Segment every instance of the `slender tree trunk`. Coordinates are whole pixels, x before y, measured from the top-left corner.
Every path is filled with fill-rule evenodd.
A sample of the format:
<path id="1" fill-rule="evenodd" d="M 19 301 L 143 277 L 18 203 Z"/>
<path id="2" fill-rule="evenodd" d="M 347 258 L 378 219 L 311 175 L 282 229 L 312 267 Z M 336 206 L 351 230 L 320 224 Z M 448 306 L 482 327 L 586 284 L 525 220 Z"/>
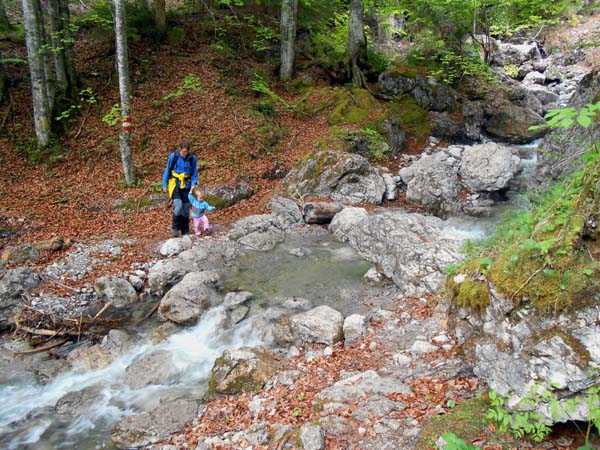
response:
<path id="1" fill-rule="evenodd" d="M 48 20 L 48 29 L 50 37 L 50 41 L 52 48 L 52 55 L 54 64 L 56 85 L 55 85 L 57 98 L 60 99 L 66 98 L 67 92 L 67 78 L 64 54 L 63 37 L 59 14 L 58 0 L 46 0 L 45 4 L 45 8 Z"/>
<path id="2" fill-rule="evenodd" d="M 296 32 L 297 13 L 298 5 L 298 0 L 283 0 L 281 7 L 281 58 L 280 77 L 281 81 L 286 82 L 291 80 L 294 73 L 295 54 Z"/>
<path id="3" fill-rule="evenodd" d="M 0 30 L 3 31 L 8 31 L 11 27 L 6 11 L 4 3 L 4 0 L 0 0 Z"/>
<path id="4" fill-rule="evenodd" d="M 131 186 L 135 181 L 135 177 L 133 161 L 129 143 L 130 137 L 130 130 L 128 124 L 130 124 L 130 88 L 128 60 L 125 9 L 124 0 L 115 0 L 115 26 L 117 67 L 118 71 L 120 97 L 121 101 L 121 114 L 123 122 L 119 137 L 121 158 L 122 162 L 124 175 L 126 184 Z"/>
<path id="5" fill-rule="evenodd" d="M 47 146 L 49 142 L 51 134 L 50 126 L 51 122 L 51 113 L 48 88 L 44 63 L 43 51 L 44 40 L 41 11 L 38 0 L 22 0 L 24 27 L 25 25 L 26 42 L 30 72 L 35 132 L 38 146 L 43 147 Z"/>
<path id="6" fill-rule="evenodd" d="M 7 72 L 5 68 L 4 63 L 0 62 L 0 105 L 2 105 L 8 96 L 9 83 L 9 79 L 7 75 Z M 3 57 L 3 53 L 0 48 L 0 61 Z"/>
<path id="7" fill-rule="evenodd" d="M 69 0 L 57 0 L 58 4 L 58 10 L 62 33 L 63 40 L 65 68 L 67 80 L 67 94 L 68 98 L 74 98 L 76 93 L 78 83 L 76 70 L 73 46 L 73 39 L 71 29 L 69 5 Z"/>
<path id="8" fill-rule="evenodd" d="M 349 28 L 348 41 L 348 60 L 351 66 L 352 78 L 353 85 L 357 87 L 361 87 L 363 83 L 360 68 L 360 64 L 366 60 L 366 49 L 367 43 L 364 28 L 364 9 L 363 0 L 350 0 Z"/>
<path id="9" fill-rule="evenodd" d="M 164 34 L 167 30 L 165 4 L 165 0 L 154 0 L 154 13 L 156 25 L 159 32 Z"/>

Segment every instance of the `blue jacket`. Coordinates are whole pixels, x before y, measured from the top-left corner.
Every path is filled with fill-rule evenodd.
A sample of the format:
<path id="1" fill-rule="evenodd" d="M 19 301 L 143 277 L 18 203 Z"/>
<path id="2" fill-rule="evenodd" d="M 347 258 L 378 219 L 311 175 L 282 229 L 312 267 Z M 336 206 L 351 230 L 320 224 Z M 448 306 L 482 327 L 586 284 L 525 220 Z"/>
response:
<path id="1" fill-rule="evenodd" d="M 196 185 L 198 177 L 197 166 L 197 160 L 196 155 L 189 153 L 185 159 L 178 153 L 172 152 L 169 157 L 163 175 L 163 188 L 167 188 L 169 179 L 171 175 L 170 171 L 174 158 L 177 158 L 173 166 L 172 171 L 179 173 L 184 173 L 190 177 L 185 179 L 186 190 Z"/>
<path id="2" fill-rule="evenodd" d="M 192 206 L 192 214 L 191 214 L 193 218 L 199 218 L 204 215 L 206 211 L 210 211 L 214 210 L 214 207 L 210 205 L 205 201 L 200 201 L 193 196 L 190 191 L 188 198 Z"/>

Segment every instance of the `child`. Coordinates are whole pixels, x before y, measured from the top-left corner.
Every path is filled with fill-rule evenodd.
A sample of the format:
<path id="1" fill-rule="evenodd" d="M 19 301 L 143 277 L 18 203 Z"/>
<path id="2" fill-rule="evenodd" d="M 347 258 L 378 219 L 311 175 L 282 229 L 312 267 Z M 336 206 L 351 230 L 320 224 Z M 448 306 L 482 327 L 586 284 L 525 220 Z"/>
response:
<path id="1" fill-rule="evenodd" d="M 205 232 L 209 232 L 210 228 L 208 220 L 205 214 L 206 211 L 211 211 L 215 208 L 208 204 L 204 199 L 203 193 L 198 186 L 194 186 L 191 190 L 188 197 L 192 207 L 192 215 L 195 231 L 195 235 L 201 235 L 200 224 L 202 224 L 202 230 Z"/>

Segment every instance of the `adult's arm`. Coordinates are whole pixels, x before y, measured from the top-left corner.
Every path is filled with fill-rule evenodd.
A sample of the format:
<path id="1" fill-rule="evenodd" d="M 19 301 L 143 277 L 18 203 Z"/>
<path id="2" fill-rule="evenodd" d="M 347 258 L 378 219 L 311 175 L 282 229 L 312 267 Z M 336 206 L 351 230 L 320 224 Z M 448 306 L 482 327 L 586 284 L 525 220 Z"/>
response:
<path id="1" fill-rule="evenodd" d="M 175 158 L 175 153 L 171 153 L 168 159 L 163 175 L 163 181 L 162 185 L 163 189 L 166 189 L 168 185 L 168 181 L 170 177 L 170 169 L 174 156 Z"/>

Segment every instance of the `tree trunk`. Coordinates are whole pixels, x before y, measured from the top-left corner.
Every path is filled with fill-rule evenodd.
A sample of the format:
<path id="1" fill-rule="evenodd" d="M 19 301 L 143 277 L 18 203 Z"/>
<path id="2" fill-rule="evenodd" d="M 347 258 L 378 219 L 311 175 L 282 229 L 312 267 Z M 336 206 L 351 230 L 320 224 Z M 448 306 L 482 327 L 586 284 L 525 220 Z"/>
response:
<path id="1" fill-rule="evenodd" d="M 130 134 L 129 124 L 130 116 L 130 87 L 128 61 L 125 9 L 124 0 L 115 0 L 115 27 L 117 64 L 121 105 L 122 126 L 119 137 L 121 158 L 122 162 L 125 181 L 127 185 L 132 185 L 135 181 L 135 177 L 133 161 L 131 151 L 129 144 Z"/>
<path id="2" fill-rule="evenodd" d="M 59 16 L 63 39 L 64 55 L 65 67 L 67 82 L 67 94 L 68 98 L 74 98 L 76 93 L 78 81 L 75 66 L 75 62 L 73 46 L 73 39 L 71 29 L 69 5 L 69 0 L 57 0 L 58 4 L 58 10 Z"/>
<path id="3" fill-rule="evenodd" d="M 348 44 L 348 60 L 351 66 L 352 78 L 353 85 L 357 87 L 362 87 L 362 78 L 360 68 L 360 64 L 366 60 L 367 46 L 366 37 L 364 29 L 364 9 L 363 0 L 350 0 L 350 6 Z"/>
<path id="4" fill-rule="evenodd" d="M 52 53 L 54 65 L 56 82 L 55 86 L 56 90 L 56 95 L 59 100 L 67 97 L 67 78 L 64 54 L 64 49 L 62 29 L 60 21 L 59 12 L 58 0 L 46 0 L 45 5 L 45 9 L 48 19 L 48 27 L 50 35 L 50 41 L 52 48 Z"/>
<path id="5" fill-rule="evenodd" d="M 296 32 L 297 13 L 298 5 L 298 0 L 283 0 L 281 7 L 281 58 L 280 77 L 281 81 L 286 82 L 291 80 L 294 72 L 295 54 Z"/>
<path id="6" fill-rule="evenodd" d="M 51 113 L 48 88 L 44 63 L 43 51 L 44 39 L 41 11 L 38 0 L 22 0 L 24 27 L 25 25 L 26 43 L 30 72 L 34 120 L 34 124 L 38 147 L 44 147 L 48 145 L 51 134 L 50 126 L 51 122 Z"/>
<path id="7" fill-rule="evenodd" d="M 164 34 L 167 30 L 166 19 L 165 0 L 154 0 L 154 13 L 156 25 L 159 32 Z"/>

